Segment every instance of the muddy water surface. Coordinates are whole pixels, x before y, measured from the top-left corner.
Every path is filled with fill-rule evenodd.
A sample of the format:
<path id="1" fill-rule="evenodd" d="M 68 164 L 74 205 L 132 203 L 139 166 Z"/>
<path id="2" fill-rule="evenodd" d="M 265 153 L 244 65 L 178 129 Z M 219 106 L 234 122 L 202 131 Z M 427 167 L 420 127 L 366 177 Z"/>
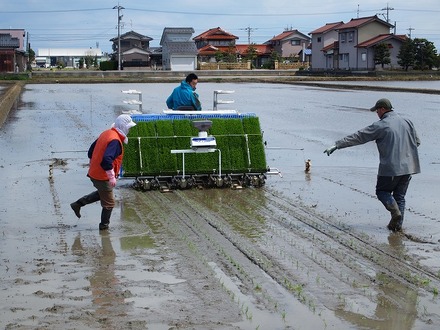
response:
<path id="1" fill-rule="evenodd" d="M 117 203 L 109 232 L 98 232 L 100 212 L 99 203 L 81 209 L 82 217 L 78 221 L 68 205 L 93 189 L 86 176 L 88 160 L 85 152 L 98 134 L 109 126 L 115 117 L 128 108 L 122 101 L 128 98 L 120 90 L 137 89 L 143 91 L 143 112 L 160 112 L 174 84 L 27 85 L 20 102 L 0 131 L 0 166 L 3 180 L 0 192 L 0 275 L 0 326 L 12 329 L 98 329 L 170 329 L 437 329 L 440 324 L 438 291 L 440 287 L 440 227 L 436 195 L 440 181 L 439 166 L 438 112 L 440 100 L 434 95 L 322 89 L 299 86 L 256 84 L 201 84 L 198 90 L 205 108 L 211 108 L 213 89 L 233 90 L 234 108 L 242 112 L 254 112 L 259 116 L 267 145 L 267 162 L 282 171 L 282 176 L 269 176 L 265 188 L 237 190 L 195 190 L 166 193 L 131 190 L 132 178 L 121 179 L 116 190 Z M 378 119 L 368 110 L 380 96 L 390 98 L 396 110 L 411 118 L 418 129 L 422 142 L 420 153 L 423 173 L 414 176 L 409 189 L 403 235 L 390 234 L 386 227 L 389 217 L 374 195 L 378 156 L 373 143 L 338 151 L 328 158 L 322 151 L 338 139 Z M 311 158 L 311 173 L 304 173 L 304 161 Z"/>

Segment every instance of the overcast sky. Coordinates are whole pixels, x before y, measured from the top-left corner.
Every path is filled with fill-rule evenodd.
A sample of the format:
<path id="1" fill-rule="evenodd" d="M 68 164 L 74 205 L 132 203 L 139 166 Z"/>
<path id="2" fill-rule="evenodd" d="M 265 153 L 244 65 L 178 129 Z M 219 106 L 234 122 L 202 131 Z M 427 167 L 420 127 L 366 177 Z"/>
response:
<path id="1" fill-rule="evenodd" d="M 158 47 L 164 27 L 194 27 L 194 37 L 211 28 L 219 27 L 239 37 L 237 44 L 247 44 L 249 36 L 252 43 L 261 44 L 287 29 L 296 29 L 306 34 L 328 23 L 341 21 L 348 22 L 353 18 L 377 15 L 387 21 L 387 12 L 389 22 L 396 25 L 396 33 L 409 35 L 413 38 L 425 38 L 434 43 L 440 53 L 440 21 L 438 17 L 440 9 L 438 0 L 399 1 L 390 2 L 373 0 L 366 2 L 347 0 L 279 0 L 275 1 L 249 0 L 224 0 L 215 2 L 207 0 L 149 0 L 86 0 L 65 1 L 55 0 L 0 0 L 0 29 L 24 29 L 28 32 L 31 48 L 37 52 L 39 48 L 99 48 L 105 52 L 111 52 L 111 38 L 117 37 L 118 10 L 113 8 L 119 6 L 124 7 L 121 11 L 122 16 L 121 34 L 132 30 L 152 38 L 151 47 Z"/>

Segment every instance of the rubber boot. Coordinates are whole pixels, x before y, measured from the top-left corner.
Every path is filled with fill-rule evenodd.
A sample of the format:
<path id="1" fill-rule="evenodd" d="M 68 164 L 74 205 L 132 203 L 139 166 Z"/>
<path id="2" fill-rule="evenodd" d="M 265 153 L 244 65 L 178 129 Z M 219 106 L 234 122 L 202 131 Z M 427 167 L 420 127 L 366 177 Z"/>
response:
<path id="1" fill-rule="evenodd" d="M 394 201 L 390 204 L 385 204 L 386 209 L 391 213 L 391 219 L 387 227 L 390 231 L 396 232 L 401 231 L 401 223 L 402 215 L 396 202 L 397 201 Z"/>
<path id="2" fill-rule="evenodd" d="M 112 211 L 112 209 L 102 208 L 101 219 L 101 221 L 99 225 L 99 230 L 106 230 L 109 228 L 110 218 Z"/>
<path id="3" fill-rule="evenodd" d="M 76 201 L 70 204 L 71 207 L 75 214 L 78 218 L 81 218 L 80 209 L 84 206 L 91 203 L 99 201 L 100 199 L 98 191 L 96 191 L 82 197 Z"/>

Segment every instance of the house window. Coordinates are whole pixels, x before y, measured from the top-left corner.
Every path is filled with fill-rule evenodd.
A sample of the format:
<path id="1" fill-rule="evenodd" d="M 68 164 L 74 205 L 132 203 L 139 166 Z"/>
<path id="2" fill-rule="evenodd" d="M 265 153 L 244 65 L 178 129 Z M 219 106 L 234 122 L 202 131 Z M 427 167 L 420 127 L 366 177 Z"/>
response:
<path id="1" fill-rule="evenodd" d="M 341 43 L 345 43 L 346 41 L 346 33 L 341 33 L 340 35 L 340 39 Z"/>
<path id="2" fill-rule="evenodd" d="M 291 45 L 294 46 L 300 45 L 300 40 L 291 40 Z"/>
<path id="3" fill-rule="evenodd" d="M 353 32 L 349 32 L 348 35 L 348 42 L 353 42 L 354 37 L 354 33 Z"/>
<path id="4" fill-rule="evenodd" d="M 364 62 L 368 61 L 367 60 L 367 56 L 366 52 L 363 52 L 361 55 L 361 60 Z"/>
<path id="5" fill-rule="evenodd" d="M 317 42 L 321 42 L 321 37 L 317 37 Z"/>
<path id="6" fill-rule="evenodd" d="M 339 59 L 341 62 L 345 62 L 348 63 L 349 54 L 343 53 L 345 54 L 339 54 Z"/>

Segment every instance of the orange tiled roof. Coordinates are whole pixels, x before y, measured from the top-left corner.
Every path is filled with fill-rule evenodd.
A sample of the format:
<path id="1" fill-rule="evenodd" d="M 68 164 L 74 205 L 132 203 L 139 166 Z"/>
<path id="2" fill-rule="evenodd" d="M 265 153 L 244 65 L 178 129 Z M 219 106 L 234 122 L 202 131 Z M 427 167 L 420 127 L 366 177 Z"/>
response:
<path id="1" fill-rule="evenodd" d="M 231 49 L 230 48 L 229 46 L 220 46 L 206 45 L 198 50 L 198 54 L 202 56 L 206 56 L 213 55 L 218 51 L 223 52 L 227 52 Z M 252 45 L 256 50 L 257 54 L 262 55 L 268 55 L 270 54 L 272 49 L 270 45 L 260 44 L 252 44 Z M 243 44 L 241 45 L 235 45 L 235 53 L 243 55 L 247 54 L 247 49 L 248 51 L 249 45 L 247 44 Z"/>
<path id="2" fill-rule="evenodd" d="M 262 44 L 252 44 L 252 45 L 256 50 L 257 54 L 263 55 L 264 54 L 270 54 L 272 49 L 270 45 Z M 246 54 L 249 47 L 249 45 L 248 44 L 245 44 L 241 45 L 236 45 L 237 52 L 240 54 Z"/>
<path id="3" fill-rule="evenodd" d="M 239 39 L 238 37 L 227 32 L 219 27 L 215 28 L 213 28 L 206 31 L 193 38 L 193 40 L 197 41 L 206 40 L 232 40 Z"/>
<path id="4" fill-rule="evenodd" d="M 203 47 L 198 50 L 198 54 L 202 56 L 206 56 L 213 55 L 217 52 L 219 51 L 222 52 L 226 52 L 229 50 L 229 46 L 214 46 L 209 44 Z"/>

